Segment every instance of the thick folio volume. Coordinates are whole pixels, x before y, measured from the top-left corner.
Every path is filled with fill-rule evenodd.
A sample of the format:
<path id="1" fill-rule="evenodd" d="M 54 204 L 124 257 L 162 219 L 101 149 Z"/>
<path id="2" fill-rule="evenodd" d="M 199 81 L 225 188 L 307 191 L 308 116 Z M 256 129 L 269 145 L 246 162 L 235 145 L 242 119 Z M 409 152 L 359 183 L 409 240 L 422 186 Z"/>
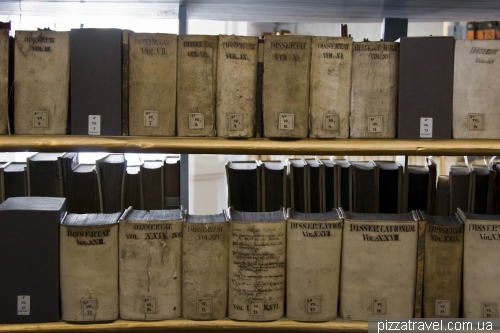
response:
<path id="1" fill-rule="evenodd" d="M 215 104 L 216 74 L 218 36 L 198 35 L 178 35 L 177 78 L 177 136 L 184 137 L 211 137 L 215 136 Z"/>
<path id="2" fill-rule="evenodd" d="M 68 114 L 70 69 L 70 36 L 69 32 L 44 31 L 16 31 L 15 58 L 14 130 L 16 134 L 66 134 Z"/>
<path id="3" fill-rule="evenodd" d="M 361 42 L 353 44 L 352 84 L 351 97 L 350 138 L 396 138 L 396 116 L 398 89 L 398 73 L 399 43 L 391 42 Z"/>
<path id="4" fill-rule="evenodd" d="M 263 99 L 263 112 L 264 138 L 308 138 L 309 98 L 309 85 L 311 50 L 311 36 L 288 36 L 266 36 L 264 43 L 264 76 Z"/>
<path id="5" fill-rule="evenodd" d="M 289 209 L 287 223 L 287 253 L 286 292 L 286 316 L 290 319 L 300 321 L 327 321 L 334 320 L 337 316 L 337 312 L 342 241 L 342 229 L 343 223 L 342 218 L 336 210 L 325 213 L 299 213 Z"/>
<path id="6" fill-rule="evenodd" d="M 146 211 L 134 210 L 130 207 L 124 214 L 120 220 L 119 243 L 120 253 L 119 257 L 120 277 L 120 318 L 128 320 L 159 320 L 180 318 L 181 314 L 181 252 L 183 215 L 181 210 L 158 210 Z"/>
<path id="7" fill-rule="evenodd" d="M 219 40 L 217 62 L 217 95 L 216 99 L 217 129 L 217 136 L 222 137 L 253 137 L 254 131 L 256 108 L 257 74 L 258 38 L 254 37 L 227 35 L 220 35 Z"/>
<path id="8" fill-rule="evenodd" d="M 8 134 L 8 128 L 9 126 L 8 121 L 9 99 L 9 90 L 10 92 L 9 81 L 9 30 L 5 30 L 1 29 L 0 32 L 0 134 Z"/>
<path id="9" fill-rule="evenodd" d="M 239 212 L 231 209 L 230 214 L 229 263 L 229 282 L 228 315 L 229 319 L 252 321 L 268 321 L 281 319 L 284 315 L 285 295 L 285 266 L 286 244 L 286 219 L 284 211 L 269 212 L 263 213 Z"/>
<path id="10" fill-rule="evenodd" d="M 61 224 L 60 231 L 60 268 L 62 320 L 70 322 L 95 322 L 116 320 L 119 316 L 118 281 L 118 221 L 121 213 L 112 214 L 68 214 Z"/>
<path id="11" fill-rule="evenodd" d="M 130 135 L 165 136 L 176 136 L 176 100 L 177 56 L 177 35 L 157 33 L 136 33 L 130 32 L 129 37 L 129 128 Z"/>
<path id="12" fill-rule="evenodd" d="M 453 138 L 460 139 L 500 139 L 500 112 L 498 108 L 500 101 L 500 87 L 497 80 L 500 75 L 500 40 L 456 40 L 455 45 L 455 62 L 453 94 Z"/>
<path id="13" fill-rule="evenodd" d="M 183 318 L 195 320 L 213 320 L 225 318 L 227 312 L 228 278 L 229 224 L 224 214 L 216 215 L 186 215 L 183 225 L 182 266 L 182 314 Z"/>
<path id="14" fill-rule="evenodd" d="M 353 42 L 351 37 L 320 37 L 312 36 L 312 42 L 311 61 L 310 84 L 310 130 L 309 137 L 314 138 L 349 138 L 349 131 L 350 97 L 351 93 L 352 51 Z"/>

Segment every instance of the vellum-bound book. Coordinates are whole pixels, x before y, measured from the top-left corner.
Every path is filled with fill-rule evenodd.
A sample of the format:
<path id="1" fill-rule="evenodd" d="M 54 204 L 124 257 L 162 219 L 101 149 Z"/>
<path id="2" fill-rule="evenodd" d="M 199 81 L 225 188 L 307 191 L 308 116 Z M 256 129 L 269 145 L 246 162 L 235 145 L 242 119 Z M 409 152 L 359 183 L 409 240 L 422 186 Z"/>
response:
<path id="1" fill-rule="evenodd" d="M 284 211 L 266 212 L 259 213 L 249 212 L 239 212 L 231 209 L 230 214 L 229 263 L 229 281 L 228 314 L 229 319 L 252 321 L 268 321 L 280 319 L 284 316 L 285 282 L 286 230 L 286 219 Z"/>
<path id="2" fill-rule="evenodd" d="M 183 214 L 181 210 L 157 210 L 145 211 L 129 208 L 120 219 L 120 234 L 119 238 L 120 250 L 119 260 L 120 274 L 120 318 L 128 320 L 160 320 L 177 318 L 181 316 L 181 255 Z"/>
<path id="3" fill-rule="evenodd" d="M 337 312 L 340 271 L 340 265 L 342 242 L 342 231 L 343 221 L 337 210 L 324 213 L 300 213 L 289 209 L 287 223 L 287 262 L 286 285 L 286 316 L 290 319 L 300 321 L 327 321 L 334 320 L 337 316 Z"/>
<path id="4" fill-rule="evenodd" d="M 216 73 L 218 36 L 198 35 L 178 35 L 177 80 L 177 136 L 184 137 L 202 136 L 209 137 L 215 136 L 215 105 Z"/>
<path id="5" fill-rule="evenodd" d="M 5 30 L 1 29 L 0 32 L 0 99 L 0 134 L 8 134 L 8 127 L 9 93 L 10 89 L 8 81 L 9 81 L 9 30 Z"/>
<path id="6" fill-rule="evenodd" d="M 500 40 L 456 40 L 455 45 L 455 52 L 453 98 L 453 138 L 468 139 L 480 138 L 485 139 L 500 139 L 500 111 L 497 107 L 500 103 L 500 87 L 497 80 L 500 75 Z"/>
<path id="7" fill-rule="evenodd" d="M 129 37 L 129 126 L 130 135 L 169 136 L 175 136 L 176 118 L 177 39 L 177 35 L 158 33 L 136 33 L 130 32 Z"/>
<path id="8" fill-rule="evenodd" d="M 224 318 L 227 312 L 228 280 L 229 222 L 224 214 L 210 215 L 191 215 L 187 214 L 183 226 L 182 263 L 182 318 L 197 320 L 212 320 Z"/>
<path id="9" fill-rule="evenodd" d="M 312 36 L 312 42 L 310 84 L 310 132 L 309 137 L 316 138 L 349 138 L 349 121 L 351 86 L 352 58 L 352 50 L 353 42 L 351 37 L 320 37 Z"/>
<path id="10" fill-rule="evenodd" d="M 353 44 L 352 84 L 351 97 L 350 138 L 395 138 L 396 132 L 396 118 L 398 87 L 398 71 L 399 43 L 391 42 L 360 42 Z"/>
<path id="11" fill-rule="evenodd" d="M 14 129 L 16 134 L 66 134 L 69 100 L 70 58 L 70 36 L 69 32 L 44 31 L 16 31 L 15 44 L 15 60 Z"/>
<path id="12" fill-rule="evenodd" d="M 264 137 L 271 138 L 307 138 L 308 134 L 309 102 L 309 82 L 311 51 L 311 36 L 298 36 L 288 35 L 286 36 L 267 36 L 264 40 L 264 76 L 263 99 L 263 115 Z"/>
<path id="13" fill-rule="evenodd" d="M 498 278 L 500 275 L 500 267 L 497 262 L 500 262 L 500 251 L 498 251 L 500 240 L 499 234 L 500 228 L 500 215 L 492 215 L 472 214 L 466 213 L 459 209 L 457 215 L 464 223 L 463 278 L 463 309 L 462 316 L 465 318 L 499 318 L 500 290 L 498 287 Z"/>
<path id="14" fill-rule="evenodd" d="M 249 36 L 220 35 L 219 40 L 217 62 L 217 95 L 216 99 L 217 129 L 217 136 L 222 137 L 253 137 L 254 132 L 256 105 L 257 75 L 258 38 Z"/>
<path id="15" fill-rule="evenodd" d="M 68 214 L 61 224 L 60 231 L 60 275 L 62 320 L 72 322 L 96 322 L 117 320 L 119 316 L 118 281 L 118 221 L 120 217 L 120 213 L 112 214 Z"/>
<path id="16" fill-rule="evenodd" d="M 353 320 L 367 320 L 371 317 L 380 318 L 412 318 L 414 313 L 416 282 L 418 232 L 418 218 L 415 213 L 397 214 L 370 214 L 345 212 L 342 246 L 342 256 L 340 290 L 340 314 L 342 318 Z"/>

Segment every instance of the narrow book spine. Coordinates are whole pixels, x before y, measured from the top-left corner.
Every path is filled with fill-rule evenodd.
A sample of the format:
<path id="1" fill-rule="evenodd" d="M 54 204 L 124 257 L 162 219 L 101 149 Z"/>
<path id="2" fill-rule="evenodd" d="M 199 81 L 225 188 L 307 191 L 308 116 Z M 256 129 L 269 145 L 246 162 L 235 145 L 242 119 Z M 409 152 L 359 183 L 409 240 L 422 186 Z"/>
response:
<path id="1" fill-rule="evenodd" d="M 0 30 L 0 134 L 8 134 L 8 121 L 9 117 L 8 113 L 9 107 L 9 43 L 9 30 Z"/>

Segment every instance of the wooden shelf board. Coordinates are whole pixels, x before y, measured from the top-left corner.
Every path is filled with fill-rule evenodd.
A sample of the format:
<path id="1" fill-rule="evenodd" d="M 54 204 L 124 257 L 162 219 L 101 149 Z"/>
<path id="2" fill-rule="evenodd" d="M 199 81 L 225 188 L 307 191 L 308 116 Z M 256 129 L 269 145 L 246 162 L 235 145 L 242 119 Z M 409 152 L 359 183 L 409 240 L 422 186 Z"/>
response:
<path id="1" fill-rule="evenodd" d="M 367 332 L 368 328 L 368 322 L 343 321 L 339 320 L 337 321 L 318 323 L 310 323 L 297 322 L 285 319 L 269 322 L 240 322 L 227 319 L 212 321 L 194 321 L 183 319 L 174 319 L 176 320 L 152 321 L 147 322 L 119 320 L 110 323 L 94 324 L 72 324 L 64 322 L 45 323 L 35 324 L 0 324 L 0 332 L 84 332 L 88 331 L 94 332 L 169 332 L 212 331 L 212 330 L 228 332 L 234 331 L 243 332 L 287 332 L 291 331 L 296 332 L 328 332 L 335 331 L 352 333 Z"/>
<path id="2" fill-rule="evenodd" d="M 303 139 L 299 140 L 243 139 L 207 138 L 123 137 L 78 136 L 35 136 L 8 135 L 0 137 L 0 152 L 19 152 L 23 151 L 42 152 L 93 152 L 136 153 L 217 154 L 267 155 L 383 155 L 460 156 L 466 155 L 489 156 L 500 155 L 500 140 L 412 140 L 382 139 L 378 140 L 366 139 Z"/>

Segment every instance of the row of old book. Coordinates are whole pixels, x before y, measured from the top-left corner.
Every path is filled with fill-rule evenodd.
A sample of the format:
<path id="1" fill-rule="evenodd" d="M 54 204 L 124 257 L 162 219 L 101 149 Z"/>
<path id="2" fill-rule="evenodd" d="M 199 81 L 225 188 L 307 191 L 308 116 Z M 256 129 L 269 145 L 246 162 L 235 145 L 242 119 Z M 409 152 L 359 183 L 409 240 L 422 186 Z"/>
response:
<path id="1" fill-rule="evenodd" d="M 329 159 L 289 159 L 285 162 L 279 161 L 250 161 L 228 162 L 226 166 L 226 172 L 228 195 L 228 205 L 240 211 L 257 211 L 268 212 L 278 210 L 282 207 L 290 207 L 296 211 L 306 213 L 324 213 L 338 207 L 357 213 L 403 213 L 419 209 L 433 215 L 445 216 L 453 215 L 457 208 L 461 208 L 464 212 L 480 214 L 500 214 L 500 194 L 496 189 L 500 188 L 500 177 L 496 177 L 498 167 L 495 160 L 488 165 L 457 165 L 451 167 L 448 175 L 437 176 L 436 165 L 432 158 L 426 158 L 426 165 L 410 165 L 405 168 L 396 161 L 355 161 L 331 158 Z"/>
<path id="2" fill-rule="evenodd" d="M 466 38 L 470 40 L 475 39 L 486 39 L 490 40 L 495 39 L 500 39 L 500 30 L 498 29 L 499 25 L 500 25 L 498 21 L 472 21 L 467 23 Z"/>
<path id="3" fill-rule="evenodd" d="M 128 165 L 124 154 L 110 154 L 98 160 L 93 164 L 79 163 L 79 157 L 77 153 L 39 153 L 27 158 L 26 162 L 0 162 L 0 203 L 11 197 L 33 196 L 38 197 L 67 197 L 66 208 L 69 213 L 111 213 L 120 212 L 130 206 L 146 210 L 154 209 L 158 210 L 178 207 L 180 203 L 180 170 L 178 157 L 168 157 L 164 160 L 144 160 L 140 164 Z"/>
<path id="4" fill-rule="evenodd" d="M 162 320 L 182 317 L 194 320 L 230 319 L 252 321 L 270 321 L 285 317 L 299 321 L 331 321 L 339 315 L 344 319 L 435 317 L 497 318 L 500 292 L 497 288 L 500 266 L 496 264 L 500 258 L 499 243 L 500 215 L 465 214 L 458 208 L 456 216 L 428 216 L 419 211 L 402 214 L 374 214 L 352 213 L 337 209 L 324 213 L 299 213 L 292 210 L 269 212 L 239 212 L 231 208 L 218 215 L 190 215 L 181 210 L 143 211 L 128 209 L 122 214 L 65 214 L 65 198 L 19 197 L 9 199 L 0 205 L 0 250 L 2 254 L 2 269 L 0 273 L 0 290 L 0 323 L 57 321 L 80 322 L 112 321 L 119 318 L 129 320 Z"/>
<path id="5" fill-rule="evenodd" d="M 16 31 L 15 43 L 11 42 L 13 91 L 8 90 L 9 36 L 0 33 L 0 133 L 8 133 L 7 109 L 10 96 L 12 134 L 132 135 L 225 137 L 312 138 L 398 138 L 406 139 L 500 138 L 500 114 L 496 108 L 499 91 L 500 63 L 497 59 L 500 42 L 493 40 L 456 40 L 452 37 L 418 37 L 402 38 L 400 42 L 354 42 L 348 37 L 285 36 L 267 36 L 261 41 L 257 37 L 155 34 L 134 33 L 117 29 L 74 29 L 69 32 L 39 31 Z"/>

